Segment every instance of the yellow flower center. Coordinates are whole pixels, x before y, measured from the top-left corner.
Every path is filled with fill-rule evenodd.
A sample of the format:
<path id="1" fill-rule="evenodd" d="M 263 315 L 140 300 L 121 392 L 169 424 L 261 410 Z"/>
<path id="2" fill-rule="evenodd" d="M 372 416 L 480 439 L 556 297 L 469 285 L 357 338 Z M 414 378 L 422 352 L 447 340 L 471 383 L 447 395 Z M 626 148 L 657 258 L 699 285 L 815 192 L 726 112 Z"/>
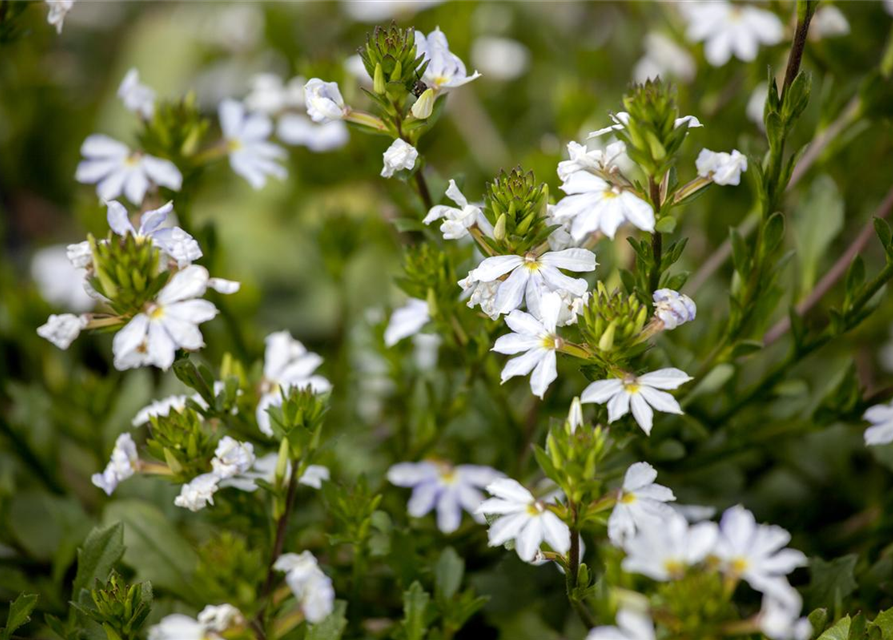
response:
<path id="1" fill-rule="evenodd" d="M 153 305 L 153 307 L 149 309 L 148 314 L 151 320 L 157 320 L 164 316 L 164 308 L 159 305 Z"/>
<path id="2" fill-rule="evenodd" d="M 669 559 L 664 562 L 664 567 L 670 575 L 674 576 L 678 576 L 684 573 L 685 569 L 685 565 L 677 559 Z"/>
<path id="3" fill-rule="evenodd" d="M 637 496 L 633 493 L 623 493 L 619 501 L 624 504 L 631 504 L 637 501 Z"/>
<path id="4" fill-rule="evenodd" d="M 731 563 L 731 567 L 732 571 L 736 574 L 740 574 L 747 570 L 749 566 L 747 559 L 740 557 L 734 559 Z"/>
<path id="5" fill-rule="evenodd" d="M 538 516 L 542 514 L 545 510 L 544 505 L 539 500 L 529 503 L 526 510 L 528 514 L 534 516 Z"/>
<path id="6" fill-rule="evenodd" d="M 535 255 L 531 253 L 526 255 L 523 260 L 525 260 L 524 265 L 529 271 L 534 272 L 539 270 L 540 266 Z"/>

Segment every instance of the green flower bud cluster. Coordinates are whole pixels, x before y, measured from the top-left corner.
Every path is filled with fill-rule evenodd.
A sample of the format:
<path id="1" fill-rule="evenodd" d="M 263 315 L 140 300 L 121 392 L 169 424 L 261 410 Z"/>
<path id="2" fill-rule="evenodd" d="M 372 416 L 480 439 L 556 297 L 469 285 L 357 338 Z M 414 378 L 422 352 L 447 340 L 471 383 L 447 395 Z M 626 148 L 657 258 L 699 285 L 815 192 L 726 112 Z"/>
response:
<path id="1" fill-rule="evenodd" d="M 109 306 L 120 315 L 130 315 L 142 311 L 144 305 L 154 297 L 167 281 L 169 274 L 165 272 L 159 273 L 159 268 L 161 257 L 160 252 L 149 239 L 128 234 L 124 237 L 110 233 L 106 240 L 98 241 L 92 236 L 88 237 L 93 255 L 93 275 L 90 281 L 94 289 L 109 300 Z"/>
<path id="2" fill-rule="evenodd" d="M 210 462 L 216 447 L 216 441 L 204 427 L 202 418 L 194 409 L 187 407 L 181 411 L 172 409 L 167 416 L 151 416 L 150 421 L 150 436 L 146 443 L 147 449 L 151 456 L 166 463 L 173 474 L 172 479 L 178 482 L 186 482 L 203 473 L 210 471 Z"/>
<path id="3" fill-rule="evenodd" d="M 495 240 L 485 239 L 495 252 L 501 254 L 512 253 L 519 254 L 531 250 L 546 240 L 551 230 L 545 223 L 549 193 L 548 186 L 544 183 L 538 183 L 532 170 L 525 173 L 519 166 L 508 173 L 502 171 L 487 187 L 485 194 L 486 200 L 484 212 L 488 219 L 494 227 Z"/>
<path id="4" fill-rule="evenodd" d="M 388 94 L 391 98 L 401 101 L 414 89 L 427 64 L 423 62 L 423 56 L 416 56 L 415 33 L 414 28 L 401 29 L 393 23 L 387 27 L 376 26 L 371 34 L 367 34 L 366 44 L 358 50 L 367 71 L 373 79 L 373 92 L 378 95 Z"/>
<path id="5" fill-rule="evenodd" d="M 637 338 L 644 328 L 649 312 L 648 308 L 640 302 L 635 294 L 626 294 L 618 289 L 609 293 L 603 282 L 598 282 L 579 322 L 581 334 L 587 342 L 606 362 L 616 364 L 634 354 L 634 349 L 637 345 Z"/>
<path id="6" fill-rule="evenodd" d="M 245 539 L 228 531 L 224 531 L 203 544 L 199 549 L 200 561 L 197 566 L 195 577 L 196 583 L 208 602 L 226 602 L 232 604 L 241 610 L 249 610 L 256 600 L 258 590 L 263 582 L 266 572 L 266 566 L 261 548 L 248 544 Z"/>
<path id="7" fill-rule="evenodd" d="M 159 101 L 156 105 L 153 117 L 144 123 L 144 127 L 138 136 L 140 148 L 150 155 L 169 159 L 182 169 L 190 167 L 190 160 L 196 153 L 210 126 L 210 121 L 201 114 L 195 93 L 190 92 L 180 100 Z"/>
<path id="8" fill-rule="evenodd" d="M 545 448 L 536 447 L 535 452 L 538 463 L 548 477 L 558 484 L 569 500 L 576 504 L 586 504 L 600 497 L 602 489 L 602 483 L 597 474 L 601 462 L 610 450 L 610 446 L 607 431 L 598 426 L 594 429 L 584 425 L 572 431 L 567 422 L 553 426 L 547 435 Z"/>
<path id="9" fill-rule="evenodd" d="M 100 586 L 97 580 L 97 587 L 91 590 L 90 595 L 93 606 L 74 605 L 84 614 L 102 626 L 108 640 L 128 640 L 138 638 L 140 630 L 151 612 L 153 600 L 153 592 L 149 582 L 127 585 L 118 573 L 113 571 L 105 585 Z"/>
<path id="10" fill-rule="evenodd" d="M 292 458 L 298 459 L 307 452 L 315 449 L 319 443 L 320 433 L 328 408 L 328 396 L 317 394 L 308 386 L 304 388 L 289 387 L 288 389 L 280 389 L 282 400 L 281 406 L 272 406 L 268 408 L 272 430 L 277 438 L 287 440 L 290 446 Z"/>
<path id="11" fill-rule="evenodd" d="M 405 255 L 404 271 L 406 275 L 397 279 L 397 285 L 411 297 L 428 300 L 431 314 L 434 308 L 441 305 L 453 305 L 456 301 L 455 293 L 457 278 L 448 254 L 432 243 L 427 243 L 408 248 Z"/>
<path id="12" fill-rule="evenodd" d="M 629 114 L 629 120 L 624 129 L 616 130 L 616 136 L 627 144 L 627 155 L 643 169 L 649 176 L 660 179 L 675 161 L 675 156 L 682 144 L 688 132 L 688 121 L 676 125 L 679 114 L 676 102 L 676 93 L 674 88 L 656 79 L 633 87 L 632 92 L 624 97 L 623 101 L 625 109 Z"/>

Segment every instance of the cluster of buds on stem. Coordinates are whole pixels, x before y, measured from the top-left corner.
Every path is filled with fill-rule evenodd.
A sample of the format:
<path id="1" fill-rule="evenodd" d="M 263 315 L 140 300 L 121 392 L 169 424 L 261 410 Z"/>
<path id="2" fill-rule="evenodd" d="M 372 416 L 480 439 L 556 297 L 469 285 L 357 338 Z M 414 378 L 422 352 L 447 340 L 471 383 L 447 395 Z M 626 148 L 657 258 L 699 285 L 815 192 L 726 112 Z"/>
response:
<path id="1" fill-rule="evenodd" d="M 485 194 L 486 201 L 484 214 L 493 226 L 493 239 L 486 238 L 482 239 L 497 254 L 521 254 L 529 252 L 545 242 L 551 230 L 545 223 L 549 193 L 548 186 L 544 183 L 538 183 L 532 171 L 524 172 L 519 166 L 508 173 L 503 171 L 488 185 Z"/>
<path id="2" fill-rule="evenodd" d="M 610 293 L 602 282 L 598 282 L 579 324 L 583 337 L 604 363 L 614 366 L 618 366 L 640 351 L 643 340 L 643 330 L 650 311 L 634 294 L 627 295 L 618 289 Z"/>

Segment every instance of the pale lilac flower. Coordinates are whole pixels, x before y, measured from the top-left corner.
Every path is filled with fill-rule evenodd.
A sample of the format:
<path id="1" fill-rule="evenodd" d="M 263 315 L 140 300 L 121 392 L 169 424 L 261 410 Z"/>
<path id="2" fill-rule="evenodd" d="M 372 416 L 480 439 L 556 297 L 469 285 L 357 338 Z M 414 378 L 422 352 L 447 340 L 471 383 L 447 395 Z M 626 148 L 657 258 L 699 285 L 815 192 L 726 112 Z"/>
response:
<path id="1" fill-rule="evenodd" d="M 489 516 L 499 516 L 490 524 L 488 535 L 490 546 L 500 546 L 514 539 L 515 549 L 519 557 L 526 562 L 533 562 L 542 543 L 547 542 L 554 552 L 565 555 L 570 549 L 570 529 L 556 514 L 549 509 L 546 502 L 537 499 L 525 488 L 514 479 L 502 478 L 491 483 L 486 489 L 493 497 L 486 500 L 478 507 L 477 513 Z"/>
<path id="2" fill-rule="evenodd" d="M 459 206 L 453 207 L 446 205 L 436 205 L 432 207 L 422 222 L 427 225 L 437 220 L 443 220 L 440 230 L 444 238 L 449 240 L 462 238 L 468 236 L 470 228 L 477 226 L 488 238 L 493 236 L 493 227 L 484 215 L 480 206 L 469 202 L 457 186 L 455 181 L 451 179 L 445 195 Z"/>
<path id="3" fill-rule="evenodd" d="M 591 233 L 598 231 L 612 239 L 622 223 L 628 222 L 641 229 L 650 233 L 654 233 L 655 217 L 652 205 L 632 191 L 609 182 L 596 175 L 583 171 L 579 171 L 570 175 L 560 188 L 568 195 L 555 205 L 552 214 L 556 220 L 570 222 L 570 232 L 575 241 L 580 241 Z"/>
<path id="4" fill-rule="evenodd" d="M 753 588 L 766 594 L 785 594 L 784 587 L 788 585 L 785 576 L 796 568 L 807 565 L 806 555 L 797 550 L 785 548 L 791 537 L 787 531 L 775 525 L 758 525 L 752 513 L 738 505 L 727 510 L 723 515 L 720 522 L 720 536 L 713 554 L 722 561 L 723 571 L 732 576 L 742 578 Z"/>
<path id="5" fill-rule="evenodd" d="M 699 177 L 712 179 L 715 184 L 736 186 L 740 184 L 741 173 L 747 170 L 747 157 L 735 149 L 731 153 L 721 152 L 714 152 L 703 148 L 695 162 Z"/>
<path id="6" fill-rule="evenodd" d="M 494 36 L 481 36 L 474 41 L 471 51 L 471 58 L 474 64 L 486 75 L 488 80 L 507 81 L 515 80 L 525 74 L 530 65 L 531 52 L 524 44 L 509 38 Z"/>
<path id="7" fill-rule="evenodd" d="M 282 554 L 276 561 L 273 566 L 275 570 L 285 573 L 285 580 L 299 604 L 307 621 L 312 624 L 321 622 L 333 611 L 335 594 L 331 579 L 321 570 L 315 557 L 308 550 L 300 554 L 290 553 Z"/>
<path id="8" fill-rule="evenodd" d="M 38 327 L 37 334 L 50 342 L 60 349 L 66 350 L 88 324 L 89 320 L 88 316 L 84 315 L 64 314 L 57 315 L 51 314 L 44 325 Z"/>
<path id="9" fill-rule="evenodd" d="M 819 39 L 844 36 L 850 34 L 850 24 L 841 10 L 837 7 L 833 5 L 822 5 L 815 12 L 810 23 L 809 36 L 814 39 Z"/>
<path id="10" fill-rule="evenodd" d="M 697 309 L 695 303 L 690 297 L 670 289 L 659 289 L 653 293 L 653 301 L 655 309 L 654 314 L 663 324 L 665 330 L 672 330 L 685 323 L 695 320 Z"/>
<path id="11" fill-rule="evenodd" d="M 143 118 L 147 120 L 153 117 L 156 95 L 153 89 L 141 83 L 139 79 L 139 71 L 135 68 L 131 68 L 126 74 L 119 87 L 117 94 L 129 111 L 139 114 Z"/>
<path id="12" fill-rule="evenodd" d="M 85 157 L 78 165 L 75 176 L 77 181 L 86 184 L 97 184 L 97 194 L 102 201 L 111 201 L 123 195 L 136 206 L 141 204 L 152 183 L 178 192 L 182 185 L 182 174 L 172 162 L 139 152 L 132 153 L 126 145 L 107 136 L 99 134 L 88 136 L 81 147 L 81 154 Z"/>
<path id="13" fill-rule="evenodd" d="M 124 206 L 115 200 L 107 203 L 107 220 L 111 229 L 118 235 L 123 236 L 130 234 L 137 238 L 149 238 L 162 251 L 175 261 L 180 268 L 185 267 L 202 257 L 203 253 L 197 241 L 188 233 L 179 227 L 163 227 L 169 215 L 173 213 L 173 204 L 169 202 L 158 209 L 147 211 L 141 214 L 139 229 L 134 227 Z"/>
<path id="14" fill-rule="evenodd" d="M 91 478 L 92 484 L 101 489 L 108 495 L 112 495 L 118 484 L 134 475 L 136 469 L 139 462 L 136 445 L 129 433 L 125 433 L 118 436 L 109 462 L 103 472 L 94 474 Z"/>
<path id="15" fill-rule="evenodd" d="M 266 183 L 268 175 L 281 180 L 286 178 L 288 174 L 287 169 L 277 162 L 287 157 L 283 148 L 269 141 L 273 126 L 269 118 L 261 113 L 247 113 L 244 105 L 236 100 L 227 99 L 221 102 L 219 109 L 220 126 L 227 146 L 230 164 L 234 172 L 246 179 L 254 189 L 261 189 Z"/>
<path id="16" fill-rule="evenodd" d="M 407 170 L 411 171 L 415 165 L 419 155 L 417 149 L 402 139 L 397 138 L 383 154 L 383 168 L 380 175 L 385 178 L 389 178 L 393 176 L 395 172 L 402 170 Z"/>
<path id="17" fill-rule="evenodd" d="M 268 335 L 265 340 L 264 380 L 261 389 L 261 398 L 256 410 L 256 418 L 260 429 L 265 435 L 272 436 L 273 432 L 267 408 L 274 406 L 280 406 L 282 402 L 281 388 L 287 389 L 294 388 L 301 389 L 309 387 L 314 393 L 325 393 L 331 389 L 331 383 L 325 378 L 313 373 L 322 363 L 322 358 L 317 354 L 308 351 L 301 342 L 294 339 L 288 331 L 280 331 Z"/>
<path id="18" fill-rule="evenodd" d="M 723 66 L 734 56 L 745 62 L 751 62 L 756 58 L 760 45 L 776 45 L 784 38 L 784 26 L 778 16 L 767 10 L 722 0 L 710 2 L 681 4 L 684 16 L 688 22 L 686 37 L 693 42 L 705 42 L 704 54 L 707 60 L 713 66 Z"/>
<path id="19" fill-rule="evenodd" d="M 616 619 L 617 626 L 602 626 L 592 629 L 587 636 L 586 640 L 655 640 L 654 623 L 648 615 L 632 609 L 621 609 L 617 612 Z"/>
<path id="20" fill-rule="evenodd" d="M 647 462 L 639 462 L 630 466 L 625 475 L 622 486 L 618 494 L 616 505 L 608 521 L 608 537 L 614 545 L 621 546 L 624 541 L 643 528 L 660 526 L 660 522 L 673 516 L 674 511 L 667 503 L 676 499 L 670 488 L 654 483 L 658 472 Z"/>
<path id="21" fill-rule="evenodd" d="M 214 505 L 213 496 L 219 488 L 220 477 L 215 473 L 206 473 L 198 476 L 188 483 L 182 486 L 180 494 L 175 498 L 174 503 L 177 507 L 185 508 L 193 512 L 197 512 L 203 509 L 209 504 Z"/>
<path id="22" fill-rule="evenodd" d="M 437 526 L 440 531 L 447 534 L 454 532 L 460 526 L 463 510 L 469 513 L 479 522 L 485 522 L 476 511 L 485 498 L 480 490 L 505 475 L 489 467 L 477 465 L 463 465 L 453 466 L 441 461 L 424 461 L 416 463 L 406 462 L 393 465 L 387 473 L 388 481 L 395 485 L 414 489 L 408 504 L 409 515 L 419 519 L 435 509 L 437 516 Z"/>
<path id="23" fill-rule="evenodd" d="M 893 441 L 893 403 L 875 405 L 866 410 L 862 418 L 872 424 L 864 433 L 864 441 L 867 446 L 885 445 Z"/>
<path id="24" fill-rule="evenodd" d="M 664 390 L 673 390 L 693 379 L 684 372 L 675 368 L 665 368 L 639 376 L 629 375 L 622 379 L 610 379 L 593 382 L 581 393 L 581 402 L 587 403 L 607 404 L 609 423 L 613 423 L 631 410 L 636 421 L 646 434 L 650 434 L 653 422 L 653 408 L 666 413 L 684 414 L 675 398 Z"/>
<path id="25" fill-rule="evenodd" d="M 595 254 L 588 250 L 580 248 L 571 248 L 565 250 L 545 253 L 538 257 L 533 254 L 496 256 L 485 259 L 467 275 L 475 282 L 494 282 L 506 275 L 511 274 L 504 280 L 499 283 L 494 303 L 496 311 L 501 314 L 505 314 L 520 307 L 525 300 L 528 309 L 534 316 L 540 317 L 540 308 L 543 295 L 551 291 L 559 292 L 566 291 L 578 297 L 584 295 L 588 289 L 588 283 L 583 279 L 574 279 L 562 273 L 560 269 L 578 272 L 592 272 L 596 266 Z"/>
<path id="26" fill-rule="evenodd" d="M 624 542 L 624 549 L 627 555 L 622 562 L 623 570 L 630 573 L 638 573 L 658 581 L 666 581 L 680 578 L 688 567 L 703 561 L 715 548 L 719 530 L 714 522 L 704 522 L 690 526 L 682 516 L 673 513 L 668 518 L 640 528 L 635 535 Z"/>
<path id="27" fill-rule="evenodd" d="M 318 78 L 312 78 L 304 85 L 304 99 L 308 114 L 314 122 L 321 123 L 333 120 L 342 120 L 349 111 L 345 105 L 337 82 L 325 82 Z"/>
<path id="28" fill-rule="evenodd" d="M 437 28 L 426 37 L 420 30 L 415 32 L 416 56 L 423 56 L 428 63 L 422 78 L 426 85 L 436 93 L 460 87 L 480 77 L 480 73 L 476 71 L 469 76 L 461 59 L 450 51 L 446 36 L 440 29 Z"/>
<path id="29" fill-rule="evenodd" d="M 85 289 L 87 274 L 86 268 L 75 266 L 69 258 L 69 251 L 65 245 L 55 245 L 37 250 L 32 258 L 30 267 L 31 275 L 36 284 L 41 295 L 51 305 L 79 313 L 88 311 L 95 306 L 96 301 Z M 90 254 L 89 262 L 92 263 L 92 254 Z"/>
<path id="30" fill-rule="evenodd" d="M 430 319 L 429 310 L 427 301 L 411 297 L 404 306 L 394 311 L 384 333 L 384 342 L 387 347 L 391 347 L 407 337 L 417 334 Z"/>
<path id="31" fill-rule="evenodd" d="M 557 358 L 556 351 L 562 346 L 562 339 L 557 335 L 556 326 L 561 306 L 560 296 L 553 292 L 543 295 L 542 306 L 542 322 L 526 312 L 514 310 L 506 318 L 506 323 L 513 333 L 504 335 L 497 339 L 492 350 L 504 354 L 523 354 L 506 362 L 501 375 L 502 384 L 514 376 L 530 374 L 530 384 L 533 394 L 542 398 L 549 385 L 557 378 Z"/>
<path id="32" fill-rule="evenodd" d="M 644 39 L 645 49 L 645 54 L 635 65 L 633 75 L 636 82 L 643 83 L 650 79 L 672 77 L 686 83 L 691 81 L 696 73 L 696 63 L 690 53 L 664 34 L 657 32 L 649 32 Z"/>
<path id="33" fill-rule="evenodd" d="M 807 618 L 800 616 L 802 608 L 802 599 L 794 588 L 789 586 L 781 588 L 778 593 L 764 594 L 761 610 L 758 616 L 758 620 L 761 632 L 771 640 L 807 640 L 813 636 L 812 626 Z"/>
<path id="34" fill-rule="evenodd" d="M 173 275 L 169 282 L 163 287 L 153 302 L 148 304 L 145 311 L 134 316 L 125 327 L 116 334 L 113 341 L 114 362 L 116 369 L 123 370 L 148 365 L 156 366 L 167 370 L 173 363 L 177 349 L 196 350 L 205 346 L 198 325 L 214 318 L 217 314 L 217 308 L 210 302 L 200 298 L 208 288 L 209 274 L 204 267 L 191 265 Z"/>
<path id="35" fill-rule="evenodd" d="M 61 34 L 63 28 L 64 20 L 67 14 L 74 6 L 75 0 L 45 0 L 49 8 L 47 22 L 56 28 L 57 34 Z"/>

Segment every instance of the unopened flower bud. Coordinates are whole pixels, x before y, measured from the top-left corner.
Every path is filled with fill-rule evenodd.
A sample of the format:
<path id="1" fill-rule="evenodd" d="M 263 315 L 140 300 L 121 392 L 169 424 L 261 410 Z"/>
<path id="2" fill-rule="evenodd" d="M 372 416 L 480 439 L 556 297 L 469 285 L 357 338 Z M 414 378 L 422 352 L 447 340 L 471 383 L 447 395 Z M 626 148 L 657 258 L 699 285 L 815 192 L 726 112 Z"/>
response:
<path id="1" fill-rule="evenodd" d="M 412 106 L 411 111 L 413 116 L 418 119 L 427 119 L 432 114 L 436 96 L 434 90 L 429 88 L 425 90 Z"/>

